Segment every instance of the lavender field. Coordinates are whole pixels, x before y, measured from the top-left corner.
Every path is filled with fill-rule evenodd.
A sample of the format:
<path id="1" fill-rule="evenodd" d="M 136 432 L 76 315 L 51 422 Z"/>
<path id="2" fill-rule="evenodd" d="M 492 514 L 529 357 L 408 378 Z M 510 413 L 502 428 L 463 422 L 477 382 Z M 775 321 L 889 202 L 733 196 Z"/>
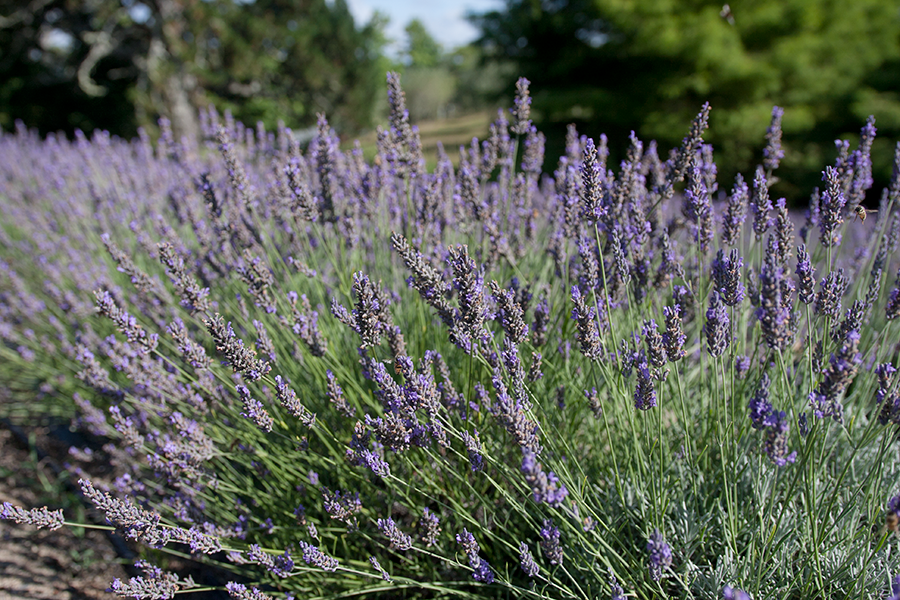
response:
<path id="1" fill-rule="evenodd" d="M 768 193 L 782 158 L 779 108 L 775 107 L 757 171 L 718 182 L 713 148 L 702 141 L 711 109 L 704 105 L 673 151 L 632 136 L 625 160 L 608 165 L 607 138 L 589 139 L 570 127 L 566 155 L 555 165 L 544 164 L 544 136 L 530 123 L 528 82 L 521 79 L 511 110 L 501 111 L 485 139 L 459 149 L 458 168 L 440 148 L 436 169 L 427 172 L 417 130 L 409 122 L 398 76 L 389 73 L 390 128 L 379 133 L 376 159 L 366 162 L 360 148 L 343 152 L 324 114 L 308 148 L 295 143 L 289 129 L 250 128 L 204 109 L 202 139 L 175 139 L 164 120 L 161 139 L 121 140 L 100 132 L 70 140 L 20 130 L 0 134 L 0 386 L 5 389 L 0 414 L 22 427 L 48 418 L 71 424 L 87 443 L 70 448 L 68 472 L 99 517 L 144 551 L 140 577 L 110 582 L 111 595 L 149 599 L 208 589 L 167 568 L 170 558 L 190 556 L 219 575 L 233 599 L 390 598 L 883 598 L 900 599 L 900 376 L 900 260 L 900 143 L 889 189 L 871 190 L 872 118 L 862 126 L 858 142 L 840 141 L 803 218 Z M 62 509 L 2 504 L 0 516 L 30 528 L 84 524 Z"/>

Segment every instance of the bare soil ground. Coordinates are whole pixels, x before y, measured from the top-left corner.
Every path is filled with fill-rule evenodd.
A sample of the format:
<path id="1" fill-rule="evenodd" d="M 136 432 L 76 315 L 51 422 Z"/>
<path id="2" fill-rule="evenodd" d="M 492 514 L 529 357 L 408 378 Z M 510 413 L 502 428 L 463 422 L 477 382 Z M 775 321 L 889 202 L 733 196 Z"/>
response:
<path id="1" fill-rule="evenodd" d="M 37 530 L 33 527 L 0 520 L 0 600 L 32 599 L 37 600 L 83 600 L 108 599 L 114 596 L 105 592 L 113 578 L 129 579 L 120 558 L 106 534 L 96 530 L 77 530 L 67 527 L 54 531 Z M 29 509 L 52 502 L 35 490 L 54 489 L 55 474 L 45 463 L 37 460 L 8 430 L 0 428 L 0 503 L 9 502 Z"/>

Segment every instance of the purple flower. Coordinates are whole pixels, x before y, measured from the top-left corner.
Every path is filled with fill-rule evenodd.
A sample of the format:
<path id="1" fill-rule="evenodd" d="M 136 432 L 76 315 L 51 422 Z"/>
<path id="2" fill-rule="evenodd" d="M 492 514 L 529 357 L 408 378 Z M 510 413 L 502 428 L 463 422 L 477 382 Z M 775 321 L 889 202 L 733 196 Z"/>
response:
<path id="1" fill-rule="evenodd" d="M 236 600 L 272 600 L 271 597 L 265 594 L 255 587 L 248 589 L 245 585 L 233 582 L 228 582 L 225 587 L 230 596 Z"/>
<path id="2" fill-rule="evenodd" d="M 843 423 L 843 407 L 840 402 L 840 397 L 854 379 L 861 360 L 861 354 L 857 351 L 860 338 L 858 331 L 850 331 L 842 341 L 839 349 L 831 355 L 829 362 L 815 391 L 811 392 L 809 398 L 811 408 L 817 418 L 831 417 L 839 423 Z"/>
<path id="3" fill-rule="evenodd" d="M 737 249 L 732 249 L 728 258 L 725 257 L 724 250 L 720 249 L 712 265 L 712 273 L 718 290 L 725 305 L 734 307 L 740 304 L 745 294 L 745 289 L 741 279 L 741 269 L 743 265 L 743 261 Z"/>
<path id="4" fill-rule="evenodd" d="M 754 215 L 753 229 L 758 239 L 761 239 L 771 225 L 771 221 L 769 214 L 773 208 L 772 204 L 768 191 L 768 185 L 765 174 L 761 166 L 756 169 L 753 186 L 753 193 L 750 205 Z"/>
<path id="5" fill-rule="evenodd" d="M 731 246 L 735 245 L 741 232 L 746 218 L 749 195 L 749 189 L 741 174 L 737 174 L 731 195 L 728 198 L 728 203 L 723 225 L 722 244 L 726 246 Z"/>
<path id="6" fill-rule="evenodd" d="M 663 343 L 668 360 L 672 362 L 676 362 L 685 356 L 684 345 L 686 337 L 683 331 L 683 325 L 681 315 L 681 306 L 677 304 L 671 307 L 664 307 L 663 310 L 666 322 L 666 330 L 663 336 Z"/>
<path id="7" fill-rule="evenodd" d="M 614 573 L 610 567 L 609 571 L 610 594 L 611 592 L 610 600 L 627 600 L 624 590 L 620 585 Z"/>
<path id="8" fill-rule="evenodd" d="M 713 357 L 721 356 L 730 344 L 730 339 L 729 328 L 730 322 L 724 305 L 720 299 L 719 291 L 713 291 L 711 295 L 709 307 L 706 313 L 706 321 L 704 328 L 707 340 L 707 347 L 709 354 Z"/>
<path id="9" fill-rule="evenodd" d="M 798 278 L 798 289 L 800 301 L 806 304 L 810 304 L 814 302 L 815 298 L 815 270 L 805 244 L 798 247 L 797 252 L 797 264 L 795 272 Z"/>
<path id="10" fill-rule="evenodd" d="M 766 133 L 765 138 L 767 143 L 763 151 L 763 164 L 766 169 L 771 172 L 778 168 L 780 161 L 784 156 L 784 152 L 781 146 L 781 140 L 782 134 L 781 125 L 784 109 L 774 105 L 772 112 L 772 116 L 770 125 Z"/>
<path id="11" fill-rule="evenodd" d="M 594 308 L 588 305 L 577 286 L 572 286 L 571 296 L 575 305 L 571 312 L 572 319 L 576 322 L 578 339 L 581 351 L 589 360 L 598 361 L 602 356 L 602 348 Z"/>
<path id="12" fill-rule="evenodd" d="M 527 543 L 521 541 L 519 545 L 520 559 L 520 565 L 522 569 L 528 577 L 533 578 L 541 571 L 533 556 Z"/>
<path id="13" fill-rule="evenodd" d="M 484 459 L 482 453 L 482 447 L 477 430 L 473 430 L 473 435 L 470 435 L 467 431 L 463 431 L 461 436 L 466 446 L 471 469 L 474 473 L 484 468 Z"/>
<path id="14" fill-rule="evenodd" d="M 269 414 L 261 402 L 251 397 L 249 389 L 245 386 L 240 384 L 235 387 L 243 404 L 244 411 L 239 414 L 244 417 L 254 422 L 260 430 L 267 432 L 271 432 L 274 422 L 273 418 Z"/>
<path id="15" fill-rule="evenodd" d="M 634 397 L 634 404 L 636 409 L 641 410 L 649 410 L 657 405 L 657 399 L 649 367 L 646 362 L 642 362 L 636 365 L 637 381 Z"/>
<path id="16" fill-rule="evenodd" d="M 740 355 L 735 357 L 735 372 L 738 379 L 742 379 L 745 377 L 751 366 L 751 359 L 747 356 Z"/>
<path id="17" fill-rule="evenodd" d="M 409 550 L 412 546 L 412 538 L 400 530 L 392 518 L 377 519 L 377 526 L 388 539 L 392 548 L 402 551 Z"/>
<path id="18" fill-rule="evenodd" d="M 734 589 L 729 586 L 725 586 L 722 591 L 722 596 L 723 600 L 752 600 L 751 596 L 747 592 L 740 590 Z"/>
<path id="19" fill-rule="evenodd" d="M 547 519 L 543 521 L 543 526 L 540 531 L 541 541 L 541 547 L 544 555 L 552 565 L 563 564 L 563 549 L 560 540 L 560 532 L 551 519 Z"/>
<path id="20" fill-rule="evenodd" d="M 844 220 L 843 211 L 846 203 L 841 176 L 837 169 L 829 166 L 825 171 L 823 178 L 826 182 L 826 191 L 822 194 L 820 202 L 820 216 L 819 220 L 820 232 L 820 242 L 825 247 L 840 246 L 841 236 L 838 231 Z"/>
<path id="21" fill-rule="evenodd" d="M 378 560 L 375 556 L 370 556 L 369 561 L 375 570 L 381 574 L 383 581 L 390 581 L 392 580 L 390 576 L 384 569 L 380 564 Z"/>
<path id="22" fill-rule="evenodd" d="M 423 509 L 423 514 L 418 523 L 419 538 L 427 546 L 431 546 L 435 544 L 441 531 L 438 516 L 427 507 Z"/>
<path id="23" fill-rule="evenodd" d="M 18 523 L 23 523 L 35 526 L 39 529 L 46 528 L 50 530 L 54 530 L 63 526 L 64 517 L 62 509 L 54 511 L 50 511 L 45 507 L 27 510 L 4 501 L 0 507 L 0 519 L 8 520 L 12 520 Z"/>
<path id="24" fill-rule="evenodd" d="M 788 453 L 787 440 L 790 429 L 790 422 L 787 420 L 786 413 L 782 411 L 777 412 L 772 412 L 767 418 L 766 438 L 764 444 L 764 450 L 773 464 L 780 467 L 784 466 L 790 463 L 794 463 L 796 459 L 796 451 Z"/>
<path id="25" fill-rule="evenodd" d="M 646 547 L 649 557 L 649 567 L 651 578 L 655 581 L 659 581 L 665 569 L 671 567 L 673 555 L 670 547 L 664 540 L 663 536 L 657 528 L 651 535 Z"/>
<path id="26" fill-rule="evenodd" d="M 358 493 L 341 492 L 339 489 L 333 492 L 327 489 L 322 490 L 324 508 L 333 519 L 339 520 L 351 525 L 355 520 L 355 514 L 361 511 L 362 507 Z"/>
<path id="27" fill-rule="evenodd" d="M 545 472 L 542 467 L 537 461 L 537 454 L 524 448 L 521 469 L 525 475 L 525 479 L 531 488 L 534 501 L 538 503 L 545 502 L 551 506 L 559 507 L 568 495 L 568 491 L 564 484 L 560 483 L 558 477 L 552 472 Z"/>
<path id="28" fill-rule="evenodd" d="M 325 554 L 318 548 L 304 541 L 298 542 L 302 552 L 302 558 L 306 563 L 320 568 L 326 571 L 336 571 L 339 565 L 338 560 Z"/>
<path id="29" fill-rule="evenodd" d="M 769 400 L 769 394 L 770 380 L 768 374 L 764 373 L 757 390 L 749 402 L 750 416 L 753 428 L 759 430 L 764 428 L 770 424 L 768 418 L 772 412 L 773 408 Z"/>
<path id="30" fill-rule="evenodd" d="M 456 539 L 458 543 L 462 546 L 467 555 L 469 565 L 473 570 L 473 578 L 477 581 L 489 584 L 494 582 L 494 576 L 487 561 L 479 557 L 480 547 L 472 534 L 464 528 L 462 534 L 457 534 Z"/>
<path id="31" fill-rule="evenodd" d="M 514 100 L 514 108 L 511 109 L 512 117 L 512 123 L 510 129 L 511 133 L 518 135 L 525 135 L 531 129 L 530 110 L 532 100 L 529 93 L 529 80 L 521 76 L 516 83 L 516 96 Z"/>

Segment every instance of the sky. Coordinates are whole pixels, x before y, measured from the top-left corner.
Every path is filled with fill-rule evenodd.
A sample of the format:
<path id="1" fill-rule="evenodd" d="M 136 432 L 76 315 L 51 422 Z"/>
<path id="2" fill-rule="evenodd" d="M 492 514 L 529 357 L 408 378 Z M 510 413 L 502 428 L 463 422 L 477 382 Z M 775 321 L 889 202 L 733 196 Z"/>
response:
<path id="1" fill-rule="evenodd" d="M 405 39 L 404 29 L 407 23 L 415 18 L 420 19 L 433 37 L 447 50 L 466 44 L 477 38 L 477 30 L 463 18 L 468 11 L 481 12 L 499 8 L 505 4 L 502 0 L 347 0 L 348 5 L 358 24 L 366 23 L 377 10 L 389 16 L 390 20 L 386 34 L 396 42 L 389 50 L 390 54 L 397 55 Z"/>

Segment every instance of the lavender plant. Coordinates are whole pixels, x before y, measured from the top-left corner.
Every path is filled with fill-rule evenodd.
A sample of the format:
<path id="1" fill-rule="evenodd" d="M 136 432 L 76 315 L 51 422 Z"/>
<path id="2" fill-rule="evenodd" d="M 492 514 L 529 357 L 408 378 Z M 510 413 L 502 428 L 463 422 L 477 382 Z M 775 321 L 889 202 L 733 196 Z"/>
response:
<path id="1" fill-rule="evenodd" d="M 768 189 L 784 152 L 779 144 L 782 110 L 774 109 L 760 168 L 737 179 L 729 196 L 718 198 L 713 148 L 703 140 L 710 109 L 705 105 L 667 162 L 633 134 L 623 163 L 609 166 L 606 143 L 569 131 L 566 154 L 553 169 L 542 167 L 544 139 L 530 122 L 528 81 L 520 79 L 513 110 L 499 115 L 487 140 L 460 148 L 456 167 L 442 149 L 435 170 L 426 169 L 397 75 L 389 75 L 390 126 L 379 134 L 378 155 L 369 163 L 358 146 L 343 150 L 323 114 L 308 149 L 287 129 L 249 128 L 211 109 L 202 111 L 202 138 L 121 141 L 101 132 L 69 140 L 19 130 L 0 135 L 0 248 L 0 350 L 5 417 L 22 422 L 39 414 L 65 419 L 98 444 L 72 450 L 71 473 L 81 479 L 84 499 L 125 536 L 163 553 L 189 554 L 219 568 L 233 598 L 407 597 L 638 598 L 897 597 L 900 549 L 896 521 L 900 477 L 897 301 L 900 159 L 879 211 L 863 223 L 849 212 L 869 195 L 873 121 L 866 122 L 857 151 L 842 142 L 798 236 L 784 201 L 771 202 Z M 109 584 L 121 596 L 167 599 L 196 585 L 147 562 L 144 576 Z M 28 526 L 59 527 L 66 521 L 57 510 L 3 504 L 0 516 Z"/>

